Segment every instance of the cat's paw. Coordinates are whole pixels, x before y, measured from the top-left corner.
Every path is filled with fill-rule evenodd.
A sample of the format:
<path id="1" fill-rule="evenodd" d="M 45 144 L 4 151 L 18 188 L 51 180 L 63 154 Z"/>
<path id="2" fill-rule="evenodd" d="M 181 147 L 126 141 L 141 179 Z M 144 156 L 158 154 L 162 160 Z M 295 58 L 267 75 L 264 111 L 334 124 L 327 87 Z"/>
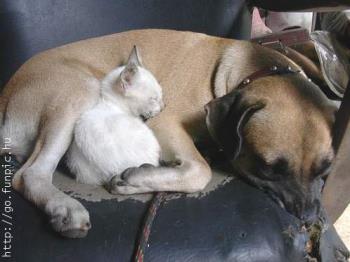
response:
<path id="1" fill-rule="evenodd" d="M 133 186 L 143 186 L 146 181 L 150 179 L 151 179 L 151 172 L 157 168 L 157 167 L 151 164 L 146 163 L 138 167 L 132 167 L 125 170 L 123 172 L 120 177 L 121 177 L 122 181 L 123 181 Z"/>
<path id="2" fill-rule="evenodd" d="M 160 165 L 166 167 L 177 167 L 182 165 L 183 163 L 180 159 L 177 159 L 169 161 L 162 160 L 160 161 Z"/>
<path id="3" fill-rule="evenodd" d="M 125 195 L 150 192 L 152 191 L 146 184 L 147 180 L 151 178 L 147 174 L 156 167 L 150 164 L 144 164 L 139 167 L 132 167 L 127 169 L 119 176 L 114 176 L 111 180 L 108 186 L 109 192 L 112 194 L 121 194 Z"/>
<path id="4" fill-rule="evenodd" d="M 64 198 L 62 199 L 55 199 L 51 200 L 46 204 L 45 211 L 49 214 L 50 218 L 50 223 L 55 231 L 59 233 L 63 236 L 71 238 L 81 238 L 86 236 L 91 226 L 89 215 L 88 211 L 83 207 L 83 205 L 76 200 L 72 198 Z"/>
<path id="5" fill-rule="evenodd" d="M 111 181 L 109 187 L 109 192 L 112 194 L 131 195 L 130 194 L 144 193 L 144 192 L 141 187 L 137 187 L 130 185 L 123 181 L 119 181 L 115 182 L 116 181 Z"/>
<path id="6" fill-rule="evenodd" d="M 122 172 L 121 176 L 120 174 L 120 178 L 121 180 L 120 181 L 125 183 L 126 182 L 128 181 L 130 177 L 131 177 L 142 170 L 139 169 L 143 166 L 139 167 L 132 167 L 128 168 Z M 146 168 L 150 164 L 144 164 Z M 154 167 L 151 165 L 150 165 L 150 166 Z"/>

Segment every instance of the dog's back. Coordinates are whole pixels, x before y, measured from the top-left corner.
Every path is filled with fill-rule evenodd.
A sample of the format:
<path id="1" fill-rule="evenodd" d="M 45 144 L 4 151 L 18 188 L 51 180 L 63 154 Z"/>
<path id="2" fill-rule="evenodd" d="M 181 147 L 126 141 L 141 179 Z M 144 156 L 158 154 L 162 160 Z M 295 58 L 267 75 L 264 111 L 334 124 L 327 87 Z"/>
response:
<path id="1" fill-rule="evenodd" d="M 30 153 L 39 134 L 39 128 L 44 128 L 47 119 L 55 118 L 58 124 L 68 118 L 76 118 L 89 108 L 96 103 L 99 91 L 98 82 L 105 74 L 117 65 L 124 63 L 133 45 L 138 45 L 145 55 L 146 67 L 150 69 L 160 81 L 163 87 L 169 114 L 187 114 L 186 119 L 191 115 L 198 114 L 202 109 L 202 105 L 212 96 L 211 89 L 212 74 L 224 47 L 233 41 L 189 32 L 181 32 L 165 30 L 137 30 L 128 32 L 85 40 L 46 51 L 35 56 L 29 60 L 19 69 L 6 86 L 0 98 L 0 110 L 1 138 L 11 136 L 13 152 L 25 159 Z M 205 78 L 195 72 L 200 70 L 208 73 Z M 191 97 L 197 97 L 196 105 L 194 105 Z M 193 89 L 193 84 L 199 87 Z M 187 109 L 181 113 L 182 108 Z"/>

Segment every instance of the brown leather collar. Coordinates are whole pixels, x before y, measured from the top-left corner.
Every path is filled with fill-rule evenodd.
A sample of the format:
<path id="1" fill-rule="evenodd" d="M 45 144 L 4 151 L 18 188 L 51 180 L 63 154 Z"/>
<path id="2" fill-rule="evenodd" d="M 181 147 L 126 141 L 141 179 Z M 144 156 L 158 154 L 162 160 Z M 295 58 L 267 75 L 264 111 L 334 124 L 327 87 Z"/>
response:
<path id="1" fill-rule="evenodd" d="M 262 69 L 255 72 L 250 75 L 246 78 L 238 85 L 236 89 L 241 89 L 248 85 L 252 82 L 260 78 L 266 77 L 268 76 L 277 75 L 294 74 L 301 73 L 301 70 L 295 70 L 290 66 L 283 66 L 285 67 L 279 66 L 273 66 L 271 67 Z"/>

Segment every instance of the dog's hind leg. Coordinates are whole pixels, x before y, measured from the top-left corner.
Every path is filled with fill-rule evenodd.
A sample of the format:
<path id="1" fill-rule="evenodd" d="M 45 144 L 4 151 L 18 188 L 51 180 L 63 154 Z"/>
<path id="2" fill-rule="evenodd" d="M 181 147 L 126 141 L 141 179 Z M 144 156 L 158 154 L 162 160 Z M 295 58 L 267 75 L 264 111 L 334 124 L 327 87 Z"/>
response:
<path id="1" fill-rule="evenodd" d="M 152 192 L 157 191 L 194 192 L 202 190 L 207 185 L 211 178 L 211 170 L 208 164 L 200 154 L 196 148 L 191 137 L 181 125 L 175 122 L 166 123 L 166 117 L 164 117 L 162 123 L 159 127 L 154 129 L 156 135 L 161 145 L 162 151 L 162 161 L 169 162 L 178 163 L 177 165 L 156 167 L 151 165 L 143 165 L 140 167 L 127 169 L 122 175 L 122 181 L 117 177 L 111 179 L 110 188 L 111 193 L 120 194 L 130 194 Z"/>
<path id="2" fill-rule="evenodd" d="M 59 190 L 52 183 L 52 176 L 60 160 L 68 148 L 71 141 L 76 117 L 69 116 L 64 115 L 52 115 L 46 118 L 48 120 L 43 123 L 36 144 L 35 148 L 32 154 L 20 170 L 15 175 L 14 188 L 21 192 L 27 199 L 43 209 L 45 213 L 49 216 L 52 227 L 61 234 L 68 237 L 81 237 L 85 236 L 90 228 L 90 223 L 89 214 L 82 204 Z"/>

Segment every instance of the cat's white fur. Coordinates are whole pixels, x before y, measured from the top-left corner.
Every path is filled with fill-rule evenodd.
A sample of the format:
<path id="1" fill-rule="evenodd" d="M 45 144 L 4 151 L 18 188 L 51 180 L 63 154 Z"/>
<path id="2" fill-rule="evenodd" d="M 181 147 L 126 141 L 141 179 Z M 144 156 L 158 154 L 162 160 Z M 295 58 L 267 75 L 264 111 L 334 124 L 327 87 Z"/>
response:
<path id="1" fill-rule="evenodd" d="M 152 117 L 159 113 L 164 106 L 162 99 L 162 91 L 160 85 L 152 74 L 143 67 L 135 50 L 131 56 L 127 65 L 119 67 L 110 72 L 100 83 L 101 87 L 101 95 L 97 104 L 91 109 L 84 113 L 76 123 L 74 130 L 74 137 L 67 154 L 67 165 L 74 174 L 79 182 L 100 185 L 109 183 L 112 177 L 118 176 L 129 167 L 137 167 L 146 163 L 157 166 L 159 164 L 160 150 L 159 143 L 150 128 L 141 120 L 140 115 L 144 118 Z"/>

